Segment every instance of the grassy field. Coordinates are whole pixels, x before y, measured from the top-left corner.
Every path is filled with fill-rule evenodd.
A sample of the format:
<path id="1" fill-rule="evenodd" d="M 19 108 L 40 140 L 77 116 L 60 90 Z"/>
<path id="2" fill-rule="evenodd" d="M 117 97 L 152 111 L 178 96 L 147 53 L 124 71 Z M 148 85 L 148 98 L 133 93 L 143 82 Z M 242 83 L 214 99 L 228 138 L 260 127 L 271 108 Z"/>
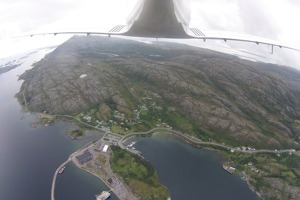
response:
<path id="1" fill-rule="evenodd" d="M 114 133 L 120 134 L 124 134 L 125 131 L 124 130 L 122 127 L 116 125 L 112 125 L 111 128 L 111 132 Z"/>
<path id="2" fill-rule="evenodd" d="M 166 188 L 160 184 L 155 169 L 147 162 L 143 160 L 139 157 L 115 146 L 111 146 L 113 153 L 112 157 L 110 161 L 111 163 L 111 167 L 114 173 L 118 174 L 141 200 L 165 200 L 170 196 Z"/>

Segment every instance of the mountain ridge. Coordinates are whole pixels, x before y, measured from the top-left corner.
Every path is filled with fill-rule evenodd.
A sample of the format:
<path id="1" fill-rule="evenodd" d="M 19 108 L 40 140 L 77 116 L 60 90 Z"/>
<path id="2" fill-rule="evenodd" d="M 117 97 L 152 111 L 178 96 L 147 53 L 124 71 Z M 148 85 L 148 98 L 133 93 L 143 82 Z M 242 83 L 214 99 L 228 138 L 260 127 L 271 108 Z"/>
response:
<path id="1" fill-rule="evenodd" d="M 151 113 L 157 117 L 150 120 L 150 116 L 142 116 L 144 128 L 156 124 L 159 118 L 174 128 L 205 140 L 215 140 L 236 146 L 243 145 L 272 148 L 295 147 L 300 138 L 300 100 L 300 72 L 291 68 L 242 60 L 234 56 L 179 44 L 163 43 L 146 44 L 117 38 L 95 37 L 82 37 L 74 36 L 40 61 L 34 64 L 34 68 L 25 72 L 20 78 L 25 80 L 17 97 L 22 105 L 26 104 L 22 96 L 24 92 L 29 110 L 36 112 L 46 111 L 52 114 L 70 114 L 87 113 L 91 110 L 96 110 L 92 115 L 94 119 L 106 121 L 112 118 L 114 110 L 124 113 L 129 122 L 134 120 L 134 110 L 138 109 L 140 104 L 145 104 L 145 96 L 152 99 L 161 110 Z M 148 120 L 154 122 L 150 125 L 144 121 Z M 79 78 L 84 74 L 85 78 Z"/>

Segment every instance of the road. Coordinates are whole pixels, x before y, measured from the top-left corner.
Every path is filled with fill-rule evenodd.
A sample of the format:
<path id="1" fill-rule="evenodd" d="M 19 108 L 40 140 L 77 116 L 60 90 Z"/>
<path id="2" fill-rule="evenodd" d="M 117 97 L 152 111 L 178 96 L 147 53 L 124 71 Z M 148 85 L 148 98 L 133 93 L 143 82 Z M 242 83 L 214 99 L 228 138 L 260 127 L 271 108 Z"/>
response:
<path id="1" fill-rule="evenodd" d="M 300 151 L 295 151 L 291 149 L 277 150 L 264 149 L 254 150 L 246 150 L 240 149 L 223 144 L 221 144 L 213 142 L 206 142 L 199 139 L 173 130 L 168 128 L 154 128 L 150 130 L 145 132 L 137 132 L 128 134 L 124 136 L 120 135 L 123 139 L 119 140 L 118 144 L 121 148 L 126 149 L 126 148 L 123 144 L 124 141 L 133 136 L 140 135 L 146 135 L 151 134 L 158 130 L 162 130 L 166 132 L 174 134 L 194 144 L 203 145 L 207 145 L 216 147 L 220 147 L 226 149 L 230 151 L 233 150 L 237 152 L 248 153 L 295 153 L 300 152 Z M 54 116 L 62 117 L 66 117 L 74 119 L 83 124 L 92 128 L 102 131 L 102 130 L 95 126 L 86 123 L 75 117 L 68 115 L 56 115 Z"/>
<path id="2" fill-rule="evenodd" d="M 54 115 L 52 116 L 59 117 L 65 117 L 75 119 L 82 124 L 86 125 L 87 126 L 98 130 L 102 132 L 103 132 L 102 129 L 101 129 L 96 126 L 91 125 L 84 122 L 77 118 L 73 116 L 67 115 Z"/>
<path id="3" fill-rule="evenodd" d="M 124 141 L 133 136 L 140 135 L 146 135 L 151 134 L 158 130 L 162 130 L 166 132 L 174 134 L 194 144 L 203 145 L 208 145 L 216 147 L 220 147 L 226 149 L 230 151 L 233 150 L 237 152 L 248 153 L 295 153 L 300 152 L 300 151 L 295 151 L 290 149 L 278 150 L 263 149 L 255 150 L 246 150 L 240 149 L 223 144 L 221 144 L 213 142 L 206 142 L 199 139 L 182 133 L 168 128 L 154 128 L 150 130 L 145 132 L 137 132 L 128 134 L 124 136 L 117 134 L 123 138 L 118 142 L 118 144 L 121 148 L 126 149 L 126 148 L 123 144 Z M 86 123 L 75 117 L 68 115 L 55 115 L 53 116 L 64 117 L 75 119 L 79 122 L 85 125 L 103 132 L 102 130 L 95 126 Z"/>
<path id="4" fill-rule="evenodd" d="M 128 134 L 124 136 L 118 135 L 120 134 L 114 134 L 122 137 L 118 142 L 118 146 L 119 146 L 123 149 L 127 149 L 127 148 L 123 143 L 128 139 L 131 137 L 139 135 L 150 135 L 150 134 L 158 132 L 158 131 L 168 133 L 174 134 L 193 144 L 200 145 L 207 145 L 216 147 L 220 147 L 226 149 L 230 151 L 233 150 L 237 152 L 246 153 L 252 153 L 250 154 L 257 153 L 295 153 L 300 152 L 300 151 L 296 151 L 288 149 L 284 150 L 270 150 L 266 149 L 252 150 L 245 150 L 232 147 L 226 145 L 213 142 L 206 142 L 199 139 L 168 128 L 154 128 L 150 130 L 145 132 L 137 132 Z M 55 200 L 55 184 L 59 169 L 64 166 L 68 163 L 72 161 L 73 161 L 75 165 L 77 164 L 75 160 L 76 155 L 80 154 L 87 149 L 89 149 L 93 143 L 94 142 L 90 142 L 83 147 L 78 150 L 70 155 L 67 161 L 66 161 L 58 167 L 54 175 L 52 184 L 51 193 L 51 200 Z M 100 130 L 100 129 L 96 127 L 86 123 L 72 116 L 64 115 L 56 115 L 54 116 L 67 117 L 72 118 L 77 120 L 81 123 L 90 127 Z"/>
<path id="5" fill-rule="evenodd" d="M 162 130 L 166 132 L 174 134 L 181 137 L 186 140 L 194 144 L 203 145 L 208 145 L 216 147 L 220 147 L 226 149 L 230 151 L 233 150 L 237 152 L 248 153 L 295 153 L 300 152 L 300 151 L 295 151 L 290 149 L 280 150 L 258 149 L 260 150 L 248 150 L 238 149 L 234 147 L 231 147 L 227 145 L 213 142 L 206 142 L 194 137 L 178 132 L 171 129 L 165 128 L 154 128 L 150 130 L 145 132 L 137 132 L 128 134 L 124 136 L 122 136 L 122 138 L 118 143 L 118 144 L 121 148 L 126 149 L 126 148 L 123 144 L 124 141 L 133 136 L 140 135 L 146 135 L 151 134 L 158 130 Z M 83 122 L 79 119 L 72 116 L 66 115 L 56 115 L 54 116 L 66 117 L 70 118 L 75 119 L 79 122 L 85 125 L 96 129 L 102 131 L 102 130 L 95 126 L 93 126 L 84 122 Z"/>
<path id="6" fill-rule="evenodd" d="M 27 105 L 27 101 L 23 90 L 22 95 L 23 93 L 23 97 L 25 104 L 26 111 L 29 112 Z"/>
<path id="7" fill-rule="evenodd" d="M 182 138 L 191 143 L 201 145 L 207 145 L 216 147 L 220 147 L 226 149 L 230 151 L 233 150 L 237 152 L 248 153 L 295 153 L 300 152 L 300 151 L 295 151 L 290 149 L 280 150 L 258 149 L 260 150 L 247 150 L 239 149 L 235 147 L 231 147 L 224 144 L 221 144 L 213 142 L 206 142 L 194 137 L 192 137 L 190 136 L 171 129 L 165 128 L 155 128 L 145 132 L 141 132 L 131 133 L 127 135 L 123 136 L 123 137 L 118 143 L 118 144 L 121 148 L 125 148 L 123 142 L 127 140 L 129 138 L 138 135 L 146 135 L 154 133 L 158 130 L 162 130 L 168 133 L 171 133 L 176 135 Z"/>

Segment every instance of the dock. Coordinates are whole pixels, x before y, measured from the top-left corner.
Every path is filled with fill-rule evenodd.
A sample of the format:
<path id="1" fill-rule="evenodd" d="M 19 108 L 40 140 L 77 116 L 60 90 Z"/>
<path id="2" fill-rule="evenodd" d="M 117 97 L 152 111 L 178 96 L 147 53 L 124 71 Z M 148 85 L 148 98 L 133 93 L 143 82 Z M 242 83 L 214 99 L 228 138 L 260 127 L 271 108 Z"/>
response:
<path id="1" fill-rule="evenodd" d="M 57 175 L 58 175 L 60 170 L 65 167 L 65 165 L 71 161 L 71 158 L 69 158 L 69 159 L 59 166 L 55 172 L 52 183 L 51 194 L 51 200 L 55 200 L 55 187 Z"/>

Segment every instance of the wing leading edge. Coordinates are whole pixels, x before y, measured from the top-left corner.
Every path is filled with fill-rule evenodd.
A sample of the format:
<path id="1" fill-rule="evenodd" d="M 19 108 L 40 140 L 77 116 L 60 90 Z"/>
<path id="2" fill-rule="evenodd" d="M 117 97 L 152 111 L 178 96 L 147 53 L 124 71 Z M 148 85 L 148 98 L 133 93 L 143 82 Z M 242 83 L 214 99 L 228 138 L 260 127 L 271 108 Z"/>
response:
<path id="1" fill-rule="evenodd" d="M 246 42 L 250 43 L 254 43 L 258 45 L 262 44 L 263 45 L 267 45 L 271 46 L 271 53 L 273 53 L 274 47 L 276 47 L 288 49 L 298 51 L 300 51 L 300 49 L 296 48 L 290 46 L 277 41 L 270 40 L 265 38 L 249 36 L 247 35 L 239 35 L 231 36 L 219 34 L 209 34 L 207 35 L 203 33 L 199 30 L 195 28 L 189 28 L 190 31 L 186 34 L 189 34 L 191 37 L 203 40 L 204 42 L 207 40 L 221 40 L 225 42 L 229 41 Z"/>
<path id="2" fill-rule="evenodd" d="M 273 53 L 273 48 L 276 47 L 299 51 L 300 49 L 296 48 L 280 43 L 280 42 L 257 37 L 250 37 L 242 35 L 236 36 L 225 36 L 221 34 L 215 35 L 210 34 L 205 34 L 197 28 L 189 28 L 190 14 L 190 10 L 184 0 L 140 0 L 135 7 L 135 9 L 131 14 L 127 20 L 127 25 L 117 25 L 108 31 L 101 32 L 75 31 L 67 31 L 27 34 L 26 36 L 44 35 L 51 34 L 55 35 L 60 34 L 83 34 L 88 36 L 91 35 L 106 35 L 109 37 L 113 35 L 120 35 L 138 37 L 165 38 L 172 38 L 181 39 L 196 38 L 204 41 L 209 40 L 214 40 L 233 41 L 246 42 L 267 45 L 271 45 L 271 53 Z"/>

